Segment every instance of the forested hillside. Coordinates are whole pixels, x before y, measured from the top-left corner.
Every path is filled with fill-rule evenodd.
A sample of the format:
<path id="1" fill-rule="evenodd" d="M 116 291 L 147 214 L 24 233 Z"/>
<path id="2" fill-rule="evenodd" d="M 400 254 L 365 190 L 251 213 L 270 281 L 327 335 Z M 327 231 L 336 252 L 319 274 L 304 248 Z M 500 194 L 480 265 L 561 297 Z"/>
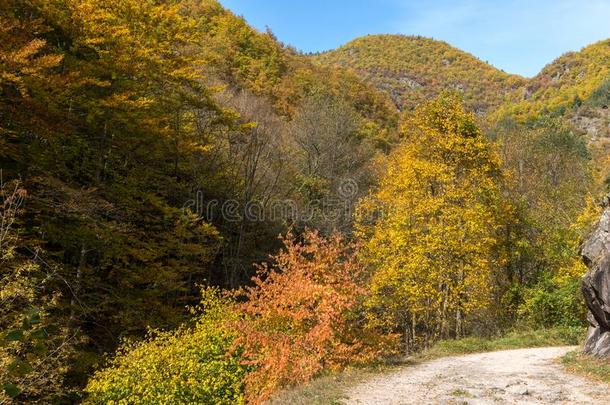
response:
<path id="1" fill-rule="evenodd" d="M 540 73 L 527 82 L 525 86 L 514 93 L 507 104 L 500 109 L 500 114 L 509 113 L 525 119 L 535 117 L 546 112 L 561 113 L 575 106 L 579 107 L 586 99 L 593 98 L 598 102 L 607 85 L 610 63 L 610 41 L 605 40 L 588 46 L 577 52 L 572 52 L 565 54 L 546 66 Z"/>
<path id="2" fill-rule="evenodd" d="M 336 218 L 326 223 L 317 211 L 300 216 L 309 200 L 334 195 L 346 175 L 357 183 L 350 205 L 371 181 L 367 162 L 391 144 L 396 120 L 391 104 L 349 73 L 315 66 L 277 42 L 271 34 L 257 33 L 214 1 L 137 2 L 73 1 L 8 1 L 1 4 L 0 50 L 2 193 L 5 204 L 13 208 L 3 212 L 2 328 L 18 342 L 6 349 L 20 360 L 11 367 L 33 371 L 18 377 L 25 396 L 43 401 L 71 397 L 71 389 L 81 387 L 92 367 L 125 336 L 142 336 L 147 328 L 174 328 L 187 319 L 186 306 L 198 303 L 199 285 L 210 283 L 231 289 L 246 283 L 254 273 L 253 262 L 263 260 L 279 246 L 277 235 L 292 226 L 300 229 L 309 222 L 321 228 L 348 226 L 349 218 Z M 254 209 L 266 211 L 274 199 L 289 199 L 297 205 L 292 215 L 249 222 L 244 219 L 245 202 L 256 201 Z M 219 209 L 228 201 L 236 206 L 233 218 L 223 218 Z M 25 319 L 37 319 L 37 326 L 20 327 Z M 218 212 L 205 211 L 211 202 L 218 205 Z M 313 122 L 316 126 L 316 136 L 309 131 Z M 52 361 L 42 359 L 53 352 Z"/>
<path id="3" fill-rule="evenodd" d="M 604 42 L 560 59 L 531 81 L 504 73 L 444 43 L 423 38 L 374 36 L 359 39 L 335 51 L 311 57 L 284 45 L 271 32 L 259 33 L 214 0 L 3 0 L 0 13 L 0 403 L 260 403 L 282 388 L 307 381 L 322 373 L 420 350 L 440 339 L 500 333 L 511 328 L 580 327 L 585 316 L 577 284 L 584 271 L 576 249 L 597 213 L 597 201 L 605 189 L 604 154 L 583 135 L 592 124 L 601 138 L 607 121 L 585 121 L 585 111 L 603 114 L 609 100 Z M 533 89 L 527 101 L 516 97 L 523 88 Z M 557 76 L 562 85 L 548 84 L 543 78 Z"/>
<path id="4" fill-rule="evenodd" d="M 350 68 L 363 75 L 378 88 L 391 96 L 398 108 L 410 110 L 422 102 L 440 94 L 444 90 L 453 89 L 462 93 L 467 106 L 478 113 L 489 112 L 504 102 L 509 93 L 525 85 L 526 80 L 519 76 L 505 73 L 467 53 L 455 48 L 444 42 L 422 37 L 415 37 L 400 35 L 372 35 L 353 40 L 337 49 L 314 56 L 313 59 L 323 64 L 336 65 Z"/>

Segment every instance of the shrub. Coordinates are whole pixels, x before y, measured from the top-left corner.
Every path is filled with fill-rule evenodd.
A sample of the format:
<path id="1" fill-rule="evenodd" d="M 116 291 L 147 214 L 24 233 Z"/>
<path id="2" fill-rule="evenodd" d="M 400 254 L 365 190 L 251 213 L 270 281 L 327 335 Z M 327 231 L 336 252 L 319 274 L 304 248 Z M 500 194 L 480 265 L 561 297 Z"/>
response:
<path id="1" fill-rule="evenodd" d="M 258 403 L 268 398 L 279 388 L 309 380 L 321 371 L 338 369 L 347 364 L 373 360 L 382 353 L 391 354 L 395 340 L 393 336 L 383 336 L 366 327 L 359 308 L 367 293 L 365 272 L 357 260 L 358 248 L 355 244 L 346 243 L 338 233 L 326 239 L 315 232 L 306 231 L 300 243 L 290 236 L 284 240 L 285 249 L 273 258 L 273 266 L 261 265 L 251 287 L 240 290 L 235 295 L 238 301 L 221 298 L 217 290 L 205 290 L 198 320 L 192 328 L 184 327 L 174 332 L 156 332 L 143 342 L 124 344 L 107 368 L 96 373 L 87 386 L 88 402 L 110 404 L 153 403 L 201 403 L 228 404 L 248 402 Z"/>
<path id="2" fill-rule="evenodd" d="M 580 278 L 576 277 L 559 283 L 552 280 L 543 280 L 536 285 L 525 290 L 524 301 L 519 310 L 519 314 L 534 327 L 571 326 L 575 327 L 584 325 L 585 312 L 585 308 L 580 290 Z"/>
<path id="3" fill-rule="evenodd" d="M 367 293 L 364 270 L 357 260 L 357 246 L 343 241 L 342 237 L 337 234 L 325 239 L 316 232 L 306 231 L 301 243 L 290 237 L 284 240 L 285 250 L 275 256 L 273 267 L 261 266 L 259 274 L 254 280 L 255 285 L 241 292 L 248 300 L 240 307 L 245 317 L 236 325 L 240 335 L 236 342 L 244 351 L 244 355 L 255 369 L 246 376 L 246 397 L 249 401 L 258 402 L 266 399 L 280 387 L 307 381 L 323 370 L 335 370 L 349 363 L 365 362 L 373 359 L 383 352 L 388 353 L 394 342 L 393 336 L 382 336 L 366 328 L 357 310 Z"/>
<path id="4" fill-rule="evenodd" d="M 137 343 L 126 343 L 117 353 L 108 368 L 96 373 L 90 381 L 86 389 L 89 396 L 86 402 L 100 404 L 133 404 L 138 403 L 161 404 L 211 403 L 218 404 L 235 404 L 243 403 L 243 379 L 248 369 L 240 360 L 239 352 L 229 350 L 235 337 L 235 332 L 226 327 L 226 321 L 234 316 L 232 304 L 223 299 L 215 289 L 204 290 L 204 297 L 200 308 L 202 314 L 193 328 L 182 328 L 173 332 L 156 332 L 143 342 Z"/>

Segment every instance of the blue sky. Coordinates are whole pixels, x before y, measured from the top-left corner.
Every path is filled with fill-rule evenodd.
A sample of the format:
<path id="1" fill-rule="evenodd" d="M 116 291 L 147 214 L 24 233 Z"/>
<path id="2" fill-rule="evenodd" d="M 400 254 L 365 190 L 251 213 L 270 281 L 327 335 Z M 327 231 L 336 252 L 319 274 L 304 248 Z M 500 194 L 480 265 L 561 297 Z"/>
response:
<path id="1" fill-rule="evenodd" d="M 220 0 L 222 4 L 244 18 L 261 31 L 268 25 L 280 40 L 306 52 L 333 49 L 358 36 L 380 33 L 396 33 L 422 35 L 446 41 L 508 72 L 532 77 L 546 64 L 567 51 L 578 50 L 588 44 L 610 37 L 610 0 L 329 0 Z"/>

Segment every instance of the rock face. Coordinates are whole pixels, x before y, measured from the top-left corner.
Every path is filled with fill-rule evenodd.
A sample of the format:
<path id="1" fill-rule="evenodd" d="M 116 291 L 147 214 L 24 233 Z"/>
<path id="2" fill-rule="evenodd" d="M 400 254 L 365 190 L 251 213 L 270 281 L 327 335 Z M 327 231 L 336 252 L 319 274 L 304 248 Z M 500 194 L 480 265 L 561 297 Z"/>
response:
<path id="1" fill-rule="evenodd" d="M 598 357 L 610 357 L 610 208 L 606 203 L 606 207 L 599 222 L 594 231 L 583 245 L 581 251 L 582 257 L 589 270 L 583 278 L 582 291 L 589 311 L 587 319 L 590 324 L 583 352 Z"/>

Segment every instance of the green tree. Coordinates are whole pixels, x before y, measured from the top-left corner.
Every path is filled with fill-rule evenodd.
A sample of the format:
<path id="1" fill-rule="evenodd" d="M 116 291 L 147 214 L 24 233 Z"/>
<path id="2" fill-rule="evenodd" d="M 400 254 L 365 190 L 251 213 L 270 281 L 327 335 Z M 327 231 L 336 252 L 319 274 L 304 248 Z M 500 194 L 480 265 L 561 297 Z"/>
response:
<path id="1" fill-rule="evenodd" d="M 544 118 L 528 126 L 509 120 L 503 121 L 489 132 L 497 145 L 503 161 L 503 168 L 506 174 L 505 195 L 516 207 L 516 219 L 505 231 L 507 258 L 505 277 L 499 279 L 501 294 L 505 294 L 502 304 L 506 309 L 505 314 L 511 323 L 520 315 L 532 321 L 534 325 L 545 326 L 556 323 L 575 323 L 574 319 L 582 319 L 582 311 L 578 310 L 580 295 L 574 286 L 586 270 L 578 254 L 578 247 L 582 237 L 595 217 L 596 210 L 592 198 L 594 187 L 589 151 L 583 139 L 573 128 L 560 118 Z M 561 299 L 563 303 L 559 305 L 554 299 Z"/>

